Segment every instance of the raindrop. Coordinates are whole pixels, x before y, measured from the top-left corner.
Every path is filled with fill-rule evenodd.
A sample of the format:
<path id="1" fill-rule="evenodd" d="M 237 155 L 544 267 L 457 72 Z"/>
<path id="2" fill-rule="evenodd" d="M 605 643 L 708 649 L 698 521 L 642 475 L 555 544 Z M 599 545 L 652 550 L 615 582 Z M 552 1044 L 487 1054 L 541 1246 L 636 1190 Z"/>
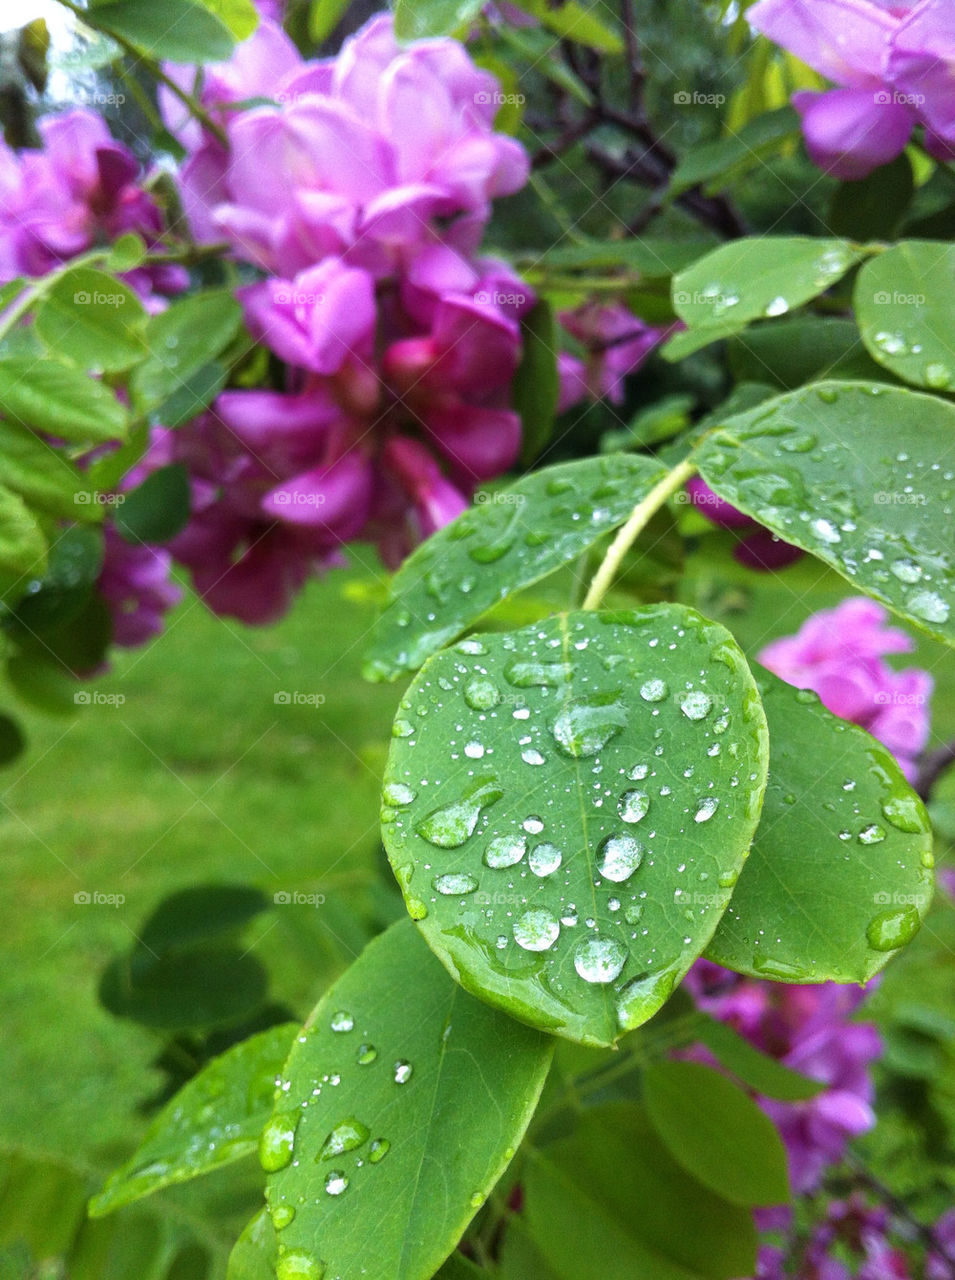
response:
<path id="1" fill-rule="evenodd" d="M 524 830 L 531 834 L 538 834 L 543 830 L 544 824 L 540 817 L 535 815 L 531 815 L 524 820 L 522 824 Z"/>
<path id="2" fill-rule="evenodd" d="M 259 1157 L 262 1168 L 267 1172 L 276 1172 L 284 1168 L 291 1162 L 297 1125 L 299 1118 L 299 1114 L 279 1114 L 273 1116 L 262 1131 L 259 1142 Z"/>
<path id="3" fill-rule="evenodd" d="M 385 802 L 394 807 L 403 807 L 413 802 L 416 793 L 408 786 L 399 782 L 391 782 L 384 785 L 382 793 Z"/>
<path id="4" fill-rule="evenodd" d="M 924 807 L 914 794 L 893 796 L 882 803 L 882 811 L 887 821 L 899 830 L 907 833 L 916 834 L 927 830 L 927 823 L 924 816 Z"/>
<path id="5" fill-rule="evenodd" d="M 495 781 L 486 780 L 476 784 L 470 793 L 461 801 L 434 811 L 421 821 L 416 828 L 417 833 L 436 847 L 447 848 L 456 848 L 465 843 L 474 831 L 483 809 L 499 800 L 503 793 Z"/>
<path id="6" fill-rule="evenodd" d="M 433 888 L 439 893 L 445 896 L 462 896 L 474 892 L 478 887 L 478 882 L 476 878 L 468 873 L 445 873 L 434 878 L 432 882 Z"/>
<path id="7" fill-rule="evenodd" d="M 354 1020 L 351 1014 L 344 1010 L 340 1010 L 333 1015 L 330 1024 L 332 1032 L 350 1032 L 354 1027 Z"/>
<path id="8" fill-rule="evenodd" d="M 540 843 L 533 848 L 528 859 L 531 871 L 538 877 L 545 877 L 550 875 L 560 867 L 562 860 L 562 853 L 553 843 Z"/>
<path id="9" fill-rule="evenodd" d="M 659 678 L 656 678 L 645 681 L 640 689 L 640 695 L 646 701 L 652 703 L 660 702 L 668 696 L 669 690 L 665 681 Z"/>
<path id="10" fill-rule="evenodd" d="M 545 758 L 539 750 L 532 748 L 526 748 L 522 753 L 522 760 L 526 763 L 535 766 L 539 766 L 545 764 Z"/>
<path id="11" fill-rule="evenodd" d="M 331 1196 L 336 1196 L 340 1195 L 347 1189 L 349 1182 L 347 1177 L 341 1170 L 333 1170 L 325 1177 L 324 1188 L 326 1193 Z"/>
<path id="12" fill-rule="evenodd" d="M 524 950 L 538 952 L 548 950 L 553 946 L 559 936 L 560 925 L 550 911 L 542 908 L 537 908 L 528 911 L 521 915 L 514 925 L 513 932 L 515 940 Z"/>
<path id="13" fill-rule="evenodd" d="M 716 812 L 719 806 L 719 800 L 713 797 L 708 797 L 701 799 L 698 803 L 698 808 L 693 820 L 697 823 L 703 823 L 709 821 Z"/>
<path id="14" fill-rule="evenodd" d="M 488 867 L 495 869 L 505 868 L 515 865 L 521 861 L 526 851 L 526 838 L 518 835 L 504 835 L 492 839 L 488 844 L 485 850 L 483 860 Z"/>
<path id="15" fill-rule="evenodd" d="M 280 1231 L 292 1223 L 296 1215 L 295 1207 L 288 1205 L 281 1204 L 273 1206 L 270 1210 L 270 1217 L 275 1230 Z"/>
<path id="16" fill-rule="evenodd" d="M 318 1160 L 325 1161 L 361 1146 L 369 1138 L 369 1129 L 360 1121 L 353 1117 L 349 1117 L 335 1126 L 327 1136 L 319 1153 Z"/>
<path id="17" fill-rule="evenodd" d="M 779 296 L 774 299 L 765 307 L 764 314 L 768 317 L 777 317 L 785 314 L 790 310 L 788 301 L 783 296 Z"/>
<path id="18" fill-rule="evenodd" d="M 610 835 L 603 840 L 598 849 L 597 865 L 601 875 L 607 879 L 617 883 L 625 881 L 635 872 L 642 862 L 644 849 L 641 843 L 629 835 Z"/>
<path id="19" fill-rule="evenodd" d="M 488 679 L 474 678 L 466 686 L 464 690 L 464 699 L 473 710 L 482 711 L 492 710 L 501 700 L 500 692 L 494 683 Z"/>
<path id="20" fill-rule="evenodd" d="M 935 623 L 942 623 L 948 620 L 950 611 L 949 606 L 937 593 L 927 590 L 923 590 L 912 595 L 907 602 L 909 610 L 924 621 Z"/>
<path id="21" fill-rule="evenodd" d="M 627 957 L 627 950 L 618 940 L 607 938 L 591 938 L 581 942 L 577 947 L 574 954 L 574 966 L 579 976 L 588 983 L 603 984 L 612 982 L 619 976 Z"/>
<path id="22" fill-rule="evenodd" d="M 872 845 L 882 842 L 886 836 L 885 830 L 877 824 L 870 824 L 860 831 L 858 837 L 858 841 L 865 845 Z"/>
<path id="23" fill-rule="evenodd" d="M 704 691 L 691 691 L 681 696 L 680 703 L 683 714 L 693 721 L 700 721 L 708 715 L 712 707 L 712 699 Z"/>
<path id="24" fill-rule="evenodd" d="M 406 1083 L 411 1077 L 413 1073 L 413 1067 L 411 1063 L 403 1059 L 398 1059 L 394 1065 L 394 1079 L 397 1084 L 402 1085 Z"/>
<path id="25" fill-rule="evenodd" d="M 867 942 L 875 951 L 891 951 L 906 945 L 915 935 L 921 925 L 919 914 L 915 907 L 911 906 L 903 909 L 885 912 L 878 915 L 871 920 L 866 931 Z"/>
<path id="26" fill-rule="evenodd" d="M 590 702 L 574 702 L 565 707 L 555 720 L 552 731 L 557 744 L 563 753 L 573 758 L 586 758 L 594 755 L 624 728 L 626 721 L 626 711 L 622 704 L 613 697 L 607 697 L 606 701 Z"/>
<path id="27" fill-rule="evenodd" d="M 325 1263 L 300 1250 L 287 1251 L 278 1258 L 275 1265 L 276 1280 L 323 1280 L 325 1273 Z"/>
<path id="28" fill-rule="evenodd" d="M 641 821 L 648 811 L 650 803 L 649 796 L 644 792 L 637 790 L 627 790 L 620 798 L 618 804 L 618 813 L 622 820 L 631 824 Z"/>
<path id="29" fill-rule="evenodd" d="M 383 1138 L 372 1140 L 369 1149 L 368 1159 L 370 1164 L 376 1164 L 383 1160 L 390 1149 L 390 1140 Z"/>
<path id="30" fill-rule="evenodd" d="M 369 1065 L 377 1059 L 378 1052 L 374 1045 L 368 1043 L 364 1043 L 359 1046 L 356 1060 L 359 1065 Z"/>
<path id="31" fill-rule="evenodd" d="M 911 560 L 902 559 L 891 563 L 889 567 L 894 576 L 902 582 L 910 585 L 919 581 L 923 575 L 923 570 L 917 563 Z"/>

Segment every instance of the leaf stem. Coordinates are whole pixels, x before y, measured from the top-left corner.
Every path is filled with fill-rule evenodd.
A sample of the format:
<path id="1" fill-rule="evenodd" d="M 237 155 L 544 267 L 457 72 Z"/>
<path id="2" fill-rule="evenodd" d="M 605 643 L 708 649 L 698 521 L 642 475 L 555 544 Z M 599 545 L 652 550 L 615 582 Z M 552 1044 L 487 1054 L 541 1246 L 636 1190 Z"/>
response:
<path id="1" fill-rule="evenodd" d="M 698 469 L 690 456 L 668 473 L 635 508 L 628 520 L 618 532 L 592 581 L 582 606 L 583 610 L 594 610 L 598 608 L 618 573 L 623 559 L 636 539 L 659 509 Z"/>

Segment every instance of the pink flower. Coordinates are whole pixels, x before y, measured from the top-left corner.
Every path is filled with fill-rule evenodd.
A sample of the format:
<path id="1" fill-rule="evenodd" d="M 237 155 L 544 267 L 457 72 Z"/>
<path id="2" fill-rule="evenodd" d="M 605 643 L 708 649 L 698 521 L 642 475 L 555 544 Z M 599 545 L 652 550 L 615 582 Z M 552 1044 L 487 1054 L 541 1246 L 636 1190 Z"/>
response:
<path id="1" fill-rule="evenodd" d="M 917 123 L 924 125 L 926 147 L 939 158 L 950 159 L 955 142 L 955 114 L 950 90 L 955 61 L 955 14 L 947 0 L 800 0 L 760 0 L 747 13 L 752 25 L 840 87 L 832 92 L 795 94 L 794 103 L 802 116 L 808 150 L 815 164 L 844 180 L 858 180 L 903 152 Z"/>
<path id="2" fill-rule="evenodd" d="M 881 605 L 865 598 L 851 598 L 832 610 L 818 612 L 809 618 L 797 634 L 774 641 L 759 654 L 760 662 L 795 687 L 813 689 L 832 713 L 861 725 L 891 749 L 909 780 L 916 776 L 916 760 L 928 741 L 933 680 L 927 672 L 913 667 L 898 672 L 883 661 L 884 655 L 911 651 L 915 645 L 905 631 L 886 625 L 888 613 Z"/>
<path id="3" fill-rule="evenodd" d="M 757 522 L 721 498 L 697 475 L 687 482 L 686 490 L 692 504 L 716 526 L 740 532 L 741 536 L 733 549 L 734 559 L 749 568 L 759 570 L 777 570 L 787 566 L 804 555 L 800 549 L 776 537 Z"/>
<path id="4" fill-rule="evenodd" d="M 516 191 L 526 180 L 529 165 L 521 144 L 493 131 L 495 81 L 454 40 L 432 39 L 401 48 L 394 39 L 392 17 L 382 14 L 346 42 L 336 59 L 289 64 L 291 54 L 265 22 L 225 67 L 216 68 L 206 105 L 238 100 L 251 86 L 273 98 L 277 105 L 224 114 L 228 153 L 213 138 L 197 143 L 183 173 L 184 197 L 196 235 L 226 235 L 238 254 L 283 277 L 293 277 L 328 254 L 338 254 L 382 277 L 401 265 L 408 250 L 442 241 L 469 252 L 475 248 L 494 197 Z M 259 45 L 252 57 L 245 49 L 254 40 Z"/>
<path id="5" fill-rule="evenodd" d="M 170 580 L 171 558 L 165 551 L 150 546 L 129 544 L 108 524 L 105 531 L 104 562 L 97 585 L 98 592 L 108 605 L 113 621 L 112 642 L 122 647 L 138 647 L 163 630 L 165 613 L 181 599 L 181 590 Z"/>
<path id="6" fill-rule="evenodd" d="M 625 377 L 639 369 L 656 346 L 665 340 L 671 330 L 650 327 L 621 304 L 603 304 L 594 302 L 572 311 L 562 313 L 559 318 L 563 328 L 586 350 L 583 358 L 567 353 L 560 354 L 558 365 L 561 380 L 560 413 L 586 398 L 595 400 L 605 398 L 616 404 L 623 402 Z"/>

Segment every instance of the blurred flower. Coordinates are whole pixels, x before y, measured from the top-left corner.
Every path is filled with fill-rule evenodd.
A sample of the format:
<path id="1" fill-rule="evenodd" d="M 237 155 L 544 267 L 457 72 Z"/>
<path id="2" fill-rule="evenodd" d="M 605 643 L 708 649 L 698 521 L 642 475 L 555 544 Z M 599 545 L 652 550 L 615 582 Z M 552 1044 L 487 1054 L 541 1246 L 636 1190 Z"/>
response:
<path id="1" fill-rule="evenodd" d="M 887 612 L 880 604 L 864 598 L 850 598 L 834 609 L 816 613 L 807 620 L 796 635 L 775 640 L 759 653 L 759 660 L 773 672 L 794 686 L 814 690 L 830 711 L 865 728 L 891 750 L 910 781 L 916 777 L 916 761 L 929 739 L 930 703 L 934 682 L 928 672 L 914 667 L 895 672 L 883 659 L 886 654 L 910 652 L 915 645 L 906 632 L 887 625 Z"/>
<path id="2" fill-rule="evenodd" d="M 804 92 L 794 95 L 794 104 L 801 115 L 807 146 L 814 163 L 843 180 L 858 180 L 903 152 L 917 123 L 925 126 L 925 147 L 938 158 L 951 159 L 955 145 L 955 111 L 951 89 L 955 60 L 955 10 L 946 0 L 760 0 L 746 14 L 754 27 L 840 87 L 823 93 Z"/>
<path id="3" fill-rule="evenodd" d="M 686 986 L 700 1008 L 726 1022 L 757 1047 L 798 1072 L 825 1083 L 827 1089 L 808 1101 L 790 1104 L 761 1098 L 760 1105 L 778 1127 L 788 1152 L 791 1184 L 796 1195 L 816 1190 L 828 1166 L 842 1158 L 848 1140 L 872 1127 L 875 1118 L 871 1108 L 873 1091 L 867 1067 L 882 1051 L 875 1027 L 849 1022 L 866 991 L 834 984 L 795 986 L 747 979 L 700 958 L 687 975 Z"/>
<path id="4" fill-rule="evenodd" d="M 803 553 L 800 549 L 776 537 L 759 523 L 719 497 L 699 476 L 693 476 L 687 483 L 686 489 L 692 503 L 707 519 L 717 526 L 740 532 L 741 536 L 733 549 L 733 557 L 746 567 L 759 570 L 772 570 L 784 568 L 801 557 Z"/>
<path id="5" fill-rule="evenodd" d="M 667 338 L 671 330 L 649 326 L 620 303 L 604 304 L 593 302 L 573 310 L 560 313 L 560 324 L 586 351 L 584 358 L 562 352 L 558 359 L 561 388 L 558 410 L 562 412 L 587 398 L 594 400 L 605 398 L 616 404 L 623 402 L 625 377 L 640 368 L 654 348 Z"/>
<path id="6" fill-rule="evenodd" d="M 145 544 L 135 545 L 123 540 L 110 524 L 105 529 L 104 560 L 97 586 L 98 591 L 108 606 L 112 619 L 112 642 L 123 647 L 137 647 L 163 630 L 165 613 L 181 599 L 181 590 L 170 580 L 171 558 L 167 552 Z"/>
<path id="7" fill-rule="evenodd" d="M 14 152 L 0 141 L 0 284 L 21 275 L 42 276 L 61 263 L 96 246 L 110 243 L 126 233 L 135 232 L 153 246 L 163 229 L 163 215 L 158 205 L 141 185 L 141 166 L 131 151 L 112 137 L 104 120 L 93 112 L 77 109 L 39 122 L 43 148 Z M 131 272 L 128 281 L 146 297 L 153 291 L 170 294 L 184 288 L 188 278 L 180 268 L 164 266 Z"/>

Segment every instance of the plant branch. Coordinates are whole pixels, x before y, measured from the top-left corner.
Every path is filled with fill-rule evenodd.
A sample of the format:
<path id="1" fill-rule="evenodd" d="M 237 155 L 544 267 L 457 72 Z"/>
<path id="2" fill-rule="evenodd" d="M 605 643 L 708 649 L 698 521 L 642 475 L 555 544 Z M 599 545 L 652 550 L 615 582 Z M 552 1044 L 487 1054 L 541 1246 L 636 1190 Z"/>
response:
<path id="1" fill-rule="evenodd" d="M 692 457 L 685 460 L 666 475 L 635 508 L 627 522 L 620 529 L 611 545 L 592 582 L 582 606 L 585 611 L 597 609 L 617 575 L 623 559 L 636 539 L 659 509 L 697 470 Z"/>

